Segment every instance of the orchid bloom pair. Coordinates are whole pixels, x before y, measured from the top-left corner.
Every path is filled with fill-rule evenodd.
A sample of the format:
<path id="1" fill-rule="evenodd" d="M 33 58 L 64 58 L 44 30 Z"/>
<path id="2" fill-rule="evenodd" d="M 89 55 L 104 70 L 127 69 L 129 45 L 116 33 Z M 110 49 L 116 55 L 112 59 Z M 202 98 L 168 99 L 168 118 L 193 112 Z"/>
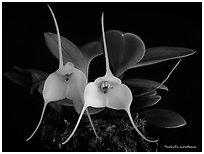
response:
<path id="1" fill-rule="evenodd" d="M 79 116 L 78 120 L 74 129 L 67 139 L 61 144 L 64 144 L 68 142 L 74 134 L 77 129 L 85 110 L 94 132 L 97 138 L 101 138 L 97 134 L 91 119 L 90 114 L 94 114 L 100 112 L 106 107 L 116 110 L 125 110 L 127 113 L 131 123 L 140 136 L 145 140 L 149 142 L 156 142 L 159 140 L 151 140 L 146 137 L 139 131 L 132 118 L 130 111 L 130 107 L 133 100 L 133 97 L 130 89 L 119 79 L 127 69 L 154 64 L 172 59 L 181 58 L 191 55 L 196 52 L 185 48 L 163 47 L 158 47 L 146 49 L 144 43 L 138 36 L 131 33 L 127 33 L 123 34 L 122 32 L 115 30 L 110 30 L 105 33 L 104 28 L 103 13 L 101 18 L 102 30 L 102 37 L 103 47 L 101 47 L 99 42 L 92 42 L 86 45 L 79 50 L 72 42 L 60 36 L 59 30 L 56 19 L 53 12 L 49 6 L 56 27 L 57 35 L 46 32 L 45 37 L 49 48 L 54 55 L 59 58 L 59 68 L 53 73 L 48 76 L 44 84 L 43 90 L 42 92 L 44 101 L 44 105 L 40 120 L 36 128 L 32 134 L 26 141 L 30 140 L 38 129 L 41 123 L 47 104 L 53 101 L 57 103 L 74 107 Z M 106 64 L 106 75 L 98 78 L 93 82 L 88 83 L 88 72 L 90 61 L 97 56 L 101 55 L 104 52 Z M 147 95 L 156 98 L 151 104 L 159 101 L 162 97 L 156 97 L 156 90 L 161 89 L 168 90 L 168 88 L 163 85 L 173 71 L 177 66 L 181 60 L 180 59 L 162 83 L 159 83 L 142 79 L 134 80 L 135 84 L 148 84 L 148 90 L 137 95 L 134 95 L 134 98 Z M 110 58 L 110 63 L 113 69 L 113 74 L 110 69 L 109 60 Z M 128 82 L 124 82 L 128 85 Z"/>
<path id="2" fill-rule="evenodd" d="M 80 115 L 76 125 L 73 131 L 67 139 L 67 140 L 62 143 L 63 144 L 67 143 L 74 134 L 79 124 L 83 114 L 84 114 L 85 110 L 88 116 L 94 131 L 95 135 L 99 138 L 94 128 L 89 112 L 87 108 L 90 107 L 95 108 L 99 112 L 101 108 L 107 107 L 112 109 L 119 110 L 126 110 L 130 120 L 133 126 L 142 138 L 149 142 L 157 142 L 157 140 L 151 140 L 147 138 L 139 131 L 132 118 L 130 111 L 130 106 L 133 99 L 132 94 L 130 90 L 126 85 L 121 83 L 121 80 L 113 75 L 110 69 L 105 35 L 103 21 L 103 13 L 102 16 L 102 34 L 106 64 L 106 73 L 104 77 L 99 77 L 93 82 L 87 83 L 87 77 L 88 73 L 84 73 L 89 69 L 81 68 L 81 69 L 76 68 L 72 62 L 68 62 L 64 65 L 63 61 L 62 48 L 61 40 L 59 30 L 56 19 L 53 12 L 49 6 L 48 6 L 53 16 L 57 32 L 58 43 L 59 57 L 59 66 L 58 70 L 48 76 L 46 80 L 44 85 L 43 92 L 44 105 L 40 120 L 35 130 L 32 134 L 26 141 L 30 140 L 40 126 L 47 104 L 52 101 L 57 101 L 61 100 L 66 99 L 72 100 L 75 109 Z M 97 51 L 87 58 L 89 61 L 94 57 L 101 53 Z M 87 68 L 88 68 L 89 63 L 86 63 Z M 83 59 L 84 55 L 81 55 Z"/>

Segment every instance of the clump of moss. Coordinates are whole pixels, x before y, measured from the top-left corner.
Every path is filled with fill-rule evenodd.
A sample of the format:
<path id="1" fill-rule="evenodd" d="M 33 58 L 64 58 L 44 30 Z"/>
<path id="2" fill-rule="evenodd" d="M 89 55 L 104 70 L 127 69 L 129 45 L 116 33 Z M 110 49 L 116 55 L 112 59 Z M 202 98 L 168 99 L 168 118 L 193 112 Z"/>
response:
<path id="1" fill-rule="evenodd" d="M 48 112 L 45 117 L 42 124 L 41 134 L 43 147 L 47 151 L 73 151 L 77 152 L 81 151 L 100 152 L 122 152 L 129 151 L 127 152 L 144 151 L 153 151 L 149 144 L 140 137 L 134 129 L 129 120 L 129 118 L 122 113 L 119 114 L 114 111 L 106 110 L 106 109 L 96 115 L 91 115 L 96 131 L 101 139 L 97 139 L 94 134 L 91 126 L 88 120 L 87 116 L 84 115 L 77 130 L 74 135 L 66 145 L 62 145 L 61 143 L 66 140 L 66 139 L 73 130 L 75 126 L 78 116 L 76 113 L 70 114 L 74 116 L 72 117 L 65 118 L 66 115 L 64 115 L 57 113 L 53 114 L 53 112 Z M 144 127 L 144 120 L 139 119 L 138 113 L 133 117 L 135 123 L 140 131 L 144 134 L 146 134 Z"/>

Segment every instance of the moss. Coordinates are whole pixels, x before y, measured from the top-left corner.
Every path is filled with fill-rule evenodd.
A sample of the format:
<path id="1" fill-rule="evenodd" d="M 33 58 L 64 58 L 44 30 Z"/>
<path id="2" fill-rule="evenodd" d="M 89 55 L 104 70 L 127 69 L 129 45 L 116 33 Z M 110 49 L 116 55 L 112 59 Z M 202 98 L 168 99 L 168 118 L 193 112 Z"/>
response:
<path id="1" fill-rule="evenodd" d="M 41 128 L 41 137 L 43 146 L 46 151 L 75 151 L 75 152 L 79 151 L 102 152 L 122 152 L 129 151 L 127 152 L 144 151 L 153 151 L 150 145 L 140 137 L 130 123 L 129 118 L 123 114 L 119 116 L 113 112 L 112 113 L 114 116 L 108 115 L 106 110 L 101 113 L 91 116 L 96 130 L 98 134 L 101 138 L 101 140 L 97 139 L 94 134 L 88 118 L 84 115 L 77 130 L 74 135 L 66 145 L 61 144 L 67 138 L 74 128 L 78 117 L 76 113 L 75 116 L 64 119 L 66 115 L 62 116 L 61 114 L 53 114 L 52 112 L 48 112 L 45 117 Z M 144 134 L 146 134 L 144 127 L 144 121 L 138 117 L 138 113 L 133 117 L 135 123 L 140 131 Z"/>

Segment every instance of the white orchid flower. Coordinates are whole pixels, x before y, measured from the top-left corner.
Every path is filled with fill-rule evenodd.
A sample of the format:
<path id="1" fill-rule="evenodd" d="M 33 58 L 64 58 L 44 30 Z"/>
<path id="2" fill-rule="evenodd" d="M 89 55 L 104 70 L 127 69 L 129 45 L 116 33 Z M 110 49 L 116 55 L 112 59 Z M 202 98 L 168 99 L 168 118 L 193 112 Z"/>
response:
<path id="1" fill-rule="evenodd" d="M 26 141 L 30 140 L 36 132 L 38 129 L 41 123 L 46 107 L 47 106 L 49 102 L 62 100 L 67 98 L 73 101 L 73 105 L 75 109 L 78 113 L 80 112 L 82 108 L 84 103 L 84 99 L 83 94 L 84 96 L 84 90 L 86 86 L 88 81 L 85 73 L 81 71 L 81 70 L 74 67 L 73 63 L 69 62 L 67 62 L 64 66 L 62 53 L 61 40 L 59 30 L 56 19 L 53 12 L 49 6 L 48 6 L 50 10 L 53 17 L 57 32 L 58 43 L 59 59 L 59 66 L 58 70 L 48 76 L 46 80 L 44 85 L 42 95 L 43 93 L 44 104 L 43 111 L 42 111 L 40 120 L 36 128 L 29 138 Z M 98 136 L 94 128 L 91 118 L 89 114 L 88 109 L 86 109 L 89 120 L 96 136 L 97 138 Z M 91 59 L 91 57 L 88 58 Z M 93 54 L 92 57 L 93 59 Z M 85 72 L 87 71 L 86 69 Z"/>
<path id="2" fill-rule="evenodd" d="M 121 83 L 121 80 L 113 75 L 110 69 L 107 49 L 105 35 L 104 29 L 103 14 L 102 15 L 102 20 L 101 18 L 102 26 L 102 33 L 104 48 L 106 64 L 106 73 L 104 77 L 100 77 L 98 78 L 93 82 L 88 83 L 85 88 L 84 95 L 84 99 L 85 103 L 81 112 L 79 118 L 75 127 L 73 131 L 67 139 L 67 140 L 62 143 L 63 144 L 67 143 L 71 138 L 74 134 L 87 107 L 100 108 L 106 107 L 117 110 L 126 110 L 130 120 L 133 126 L 140 136 L 145 140 L 149 142 L 156 142 L 159 140 L 151 140 L 147 138 L 139 131 L 132 118 L 130 111 L 130 106 L 133 99 L 132 94 L 130 90 L 126 85 Z"/>

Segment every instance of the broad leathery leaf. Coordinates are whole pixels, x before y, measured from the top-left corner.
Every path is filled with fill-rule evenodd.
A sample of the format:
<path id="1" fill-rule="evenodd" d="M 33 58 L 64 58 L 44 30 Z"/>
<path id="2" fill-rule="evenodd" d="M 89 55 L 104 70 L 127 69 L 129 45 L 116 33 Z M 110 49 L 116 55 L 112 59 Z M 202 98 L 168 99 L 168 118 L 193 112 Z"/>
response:
<path id="1" fill-rule="evenodd" d="M 154 95 L 150 94 L 151 95 L 146 95 L 138 97 L 134 97 L 133 95 L 133 102 L 131 104 L 131 111 L 135 111 L 137 110 L 146 108 L 152 106 L 156 104 L 160 101 L 162 97 L 160 95 L 156 95 L 154 92 Z"/>
<path id="2" fill-rule="evenodd" d="M 136 65 L 136 67 L 147 66 L 145 65 L 150 65 L 162 62 L 173 59 L 186 57 L 191 55 L 195 53 L 195 51 L 191 49 L 178 47 L 152 47 L 154 48 L 150 48 L 146 49 L 146 52 L 144 56 L 140 62 Z"/>
<path id="3" fill-rule="evenodd" d="M 4 75 L 13 82 L 18 85 L 25 87 L 29 87 L 32 85 L 32 81 L 31 83 L 30 79 L 27 78 L 23 75 L 19 73 L 9 72 L 5 72 Z"/>
<path id="4" fill-rule="evenodd" d="M 124 83 L 129 86 L 137 87 L 141 87 L 149 89 L 151 89 L 159 87 L 159 89 L 165 90 L 168 91 L 168 87 L 164 85 L 161 85 L 161 83 L 154 81 L 146 79 L 142 79 L 136 78 L 134 79 L 129 79 L 123 80 L 123 84 Z"/>
<path id="5" fill-rule="evenodd" d="M 180 127 L 185 125 L 186 123 L 185 119 L 178 114 L 178 113 L 165 109 L 162 109 L 159 108 L 155 109 L 149 109 L 142 112 L 140 114 L 147 122 L 147 124 L 150 124 L 157 127 L 164 128 L 175 128 Z"/>
<path id="6" fill-rule="evenodd" d="M 108 52 L 109 58 L 111 65 L 113 68 L 113 74 L 117 77 L 121 76 L 123 72 L 124 72 L 128 69 L 135 67 L 135 66 L 143 57 L 145 53 L 145 46 L 143 42 L 137 35 L 130 33 L 123 33 L 120 31 L 114 30 L 110 30 L 106 32 L 106 36 Z"/>
<path id="7" fill-rule="evenodd" d="M 23 69 L 17 66 L 14 66 L 15 69 L 21 72 L 26 74 L 31 75 L 33 84 L 37 84 L 36 83 L 44 81 L 48 76 L 48 74 L 42 71 L 33 69 Z"/>

